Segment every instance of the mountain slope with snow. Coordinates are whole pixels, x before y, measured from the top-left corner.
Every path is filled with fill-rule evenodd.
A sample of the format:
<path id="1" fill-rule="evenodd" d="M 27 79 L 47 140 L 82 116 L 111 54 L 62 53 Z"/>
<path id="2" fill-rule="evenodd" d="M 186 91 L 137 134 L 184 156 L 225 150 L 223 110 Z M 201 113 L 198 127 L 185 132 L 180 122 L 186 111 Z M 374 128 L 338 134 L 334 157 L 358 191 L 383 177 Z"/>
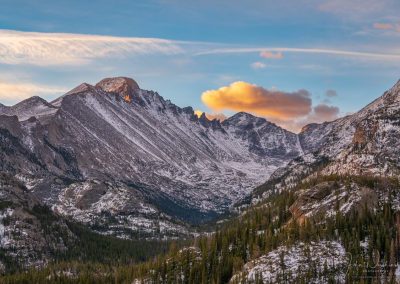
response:
<path id="1" fill-rule="evenodd" d="M 94 86 L 85 83 L 50 103 L 38 98 L 31 98 L 1 112 L 9 118 L 14 116 L 13 122 L 3 123 L 4 134 L 16 139 L 21 148 L 13 151 L 12 155 L 17 155 L 18 159 L 5 154 L 4 160 L 15 159 L 22 162 L 7 170 L 15 174 L 42 200 L 62 214 L 71 215 L 79 221 L 95 224 L 101 223 L 107 231 L 111 227 L 123 231 L 127 228 L 147 229 L 151 234 L 165 221 L 167 230 L 175 231 L 176 227 L 185 232 L 180 225 L 170 225 L 170 218 L 193 222 L 202 222 L 227 211 L 232 204 L 249 194 L 254 187 L 264 182 L 274 170 L 286 163 L 302 151 L 297 136 L 263 119 L 244 113 L 239 113 L 223 122 L 195 116 L 192 108 L 181 108 L 164 99 L 155 92 L 142 90 L 134 80 L 122 77 L 104 79 Z M 22 157 L 30 155 L 34 159 L 24 166 Z M 117 221 L 111 223 L 104 215 L 113 215 Z M 117 193 L 119 198 L 111 199 Z"/>
<path id="2" fill-rule="evenodd" d="M 282 189 L 318 172 L 325 175 L 338 174 L 363 174 L 392 175 L 398 173 L 399 166 L 398 143 L 400 135 L 399 124 L 399 83 L 379 98 L 355 114 L 331 122 L 307 125 L 298 136 L 263 119 L 241 112 L 223 121 L 209 120 L 204 115 L 197 117 L 191 107 L 181 108 L 152 91 L 142 90 L 134 80 L 122 77 L 104 79 L 94 86 L 84 83 L 50 103 L 36 97 L 31 98 L 11 107 L 0 107 L 1 170 L 15 175 L 41 200 L 49 205 L 57 212 L 96 227 L 100 232 L 128 238 L 142 231 L 147 236 L 152 236 L 161 232 L 165 235 L 179 236 L 188 232 L 184 222 L 195 223 L 204 222 L 224 213 L 252 193 L 252 189 L 262 184 L 269 179 L 268 185 L 257 189 L 253 195 L 259 195 L 272 189 Z"/>
<path id="3" fill-rule="evenodd" d="M 299 194 L 299 208 L 313 206 L 327 212 L 333 208 L 341 198 L 334 198 L 335 202 L 328 202 L 329 198 L 336 189 L 336 194 L 351 200 L 357 200 L 357 202 L 348 202 L 352 207 L 360 205 L 364 199 L 385 201 L 388 197 L 388 192 L 372 192 L 377 197 L 371 198 L 370 190 L 366 191 L 364 185 L 356 185 L 353 180 L 389 178 L 397 179 L 400 173 L 400 80 L 395 85 L 381 96 L 356 113 L 334 121 L 321 124 L 312 124 L 305 127 L 299 135 L 299 139 L 305 154 L 295 158 L 286 165 L 273 173 L 268 182 L 254 191 L 253 195 L 258 201 L 260 196 L 266 197 L 272 192 L 278 190 L 287 190 L 295 187 L 300 183 L 308 184 L 311 180 L 312 185 Z M 321 191 L 325 186 L 325 181 L 334 182 L 335 186 L 326 191 Z M 347 182 L 347 186 L 343 186 L 343 179 Z M 313 215 L 312 211 L 319 210 L 311 210 L 306 214 Z M 393 198 L 398 198 L 396 193 Z M 347 203 L 343 202 L 343 206 Z"/>

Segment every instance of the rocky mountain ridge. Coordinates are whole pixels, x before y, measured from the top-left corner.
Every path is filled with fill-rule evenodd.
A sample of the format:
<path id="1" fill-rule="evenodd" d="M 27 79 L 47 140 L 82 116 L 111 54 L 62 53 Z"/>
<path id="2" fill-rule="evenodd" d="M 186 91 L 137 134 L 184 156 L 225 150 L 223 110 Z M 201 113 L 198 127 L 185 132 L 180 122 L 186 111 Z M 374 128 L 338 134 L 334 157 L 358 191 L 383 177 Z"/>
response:
<path id="1" fill-rule="evenodd" d="M 197 117 L 191 107 L 181 108 L 152 91 L 141 90 L 134 80 L 122 77 L 104 79 L 95 85 L 84 83 L 50 103 L 35 97 L 1 110 L 2 163 L 1 170 L 13 174 L 29 188 L 32 193 L 58 213 L 95 227 L 103 233 L 127 237 L 140 232 L 147 236 L 158 234 L 174 236 L 188 232 L 185 226 L 179 225 L 180 221 L 192 223 L 203 222 L 227 211 L 233 204 L 249 194 L 255 185 L 263 183 L 273 171 L 301 153 L 301 149 L 297 135 L 283 129 L 265 120 L 246 113 L 239 113 L 221 123 L 217 120 L 208 120 L 205 116 Z"/>
<path id="2" fill-rule="evenodd" d="M 238 113 L 222 122 L 215 120 L 210 121 L 204 115 L 197 117 L 191 107 L 181 108 L 164 99 L 155 92 L 142 90 L 133 79 L 118 77 L 104 79 L 95 85 L 84 83 L 50 103 L 38 97 L 32 97 L 12 107 L 2 106 L 0 124 L 2 139 L 1 170 L 15 175 L 42 201 L 52 206 L 54 211 L 74 218 L 78 221 L 102 227 L 103 232 L 127 237 L 126 233 L 145 231 L 149 236 L 161 232 L 174 235 L 188 232 L 184 226 L 176 224 L 174 220 L 195 223 L 210 219 L 224 212 L 251 193 L 252 189 L 271 177 L 270 181 L 283 178 L 285 185 L 313 173 L 323 163 L 323 173 L 368 174 L 393 174 L 398 172 L 399 162 L 396 147 L 399 136 L 398 119 L 400 82 L 379 98 L 355 114 L 330 122 L 308 125 L 297 135 L 287 131 L 263 119 L 244 112 Z M 117 221 L 110 222 L 109 214 Z M 280 188 L 283 184 L 277 183 L 275 187 Z"/>

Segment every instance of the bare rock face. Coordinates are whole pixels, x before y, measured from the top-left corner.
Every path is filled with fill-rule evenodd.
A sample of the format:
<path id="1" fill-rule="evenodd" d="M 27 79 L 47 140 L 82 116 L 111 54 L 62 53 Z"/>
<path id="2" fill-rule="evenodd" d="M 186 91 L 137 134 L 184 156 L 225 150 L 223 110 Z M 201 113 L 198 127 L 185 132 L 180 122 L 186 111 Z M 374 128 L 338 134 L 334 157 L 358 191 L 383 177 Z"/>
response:
<path id="1" fill-rule="evenodd" d="M 362 210 L 367 203 L 369 208 L 373 208 L 378 205 L 379 196 L 380 192 L 375 192 L 374 190 L 356 182 L 352 182 L 346 183 L 338 179 L 338 181 L 327 181 L 321 182 L 300 191 L 296 192 L 297 196 L 296 200 L 290 208 L 292 215 L 292 220 L 301 224 L 310 218 L 318 219 L 323 221 L 327 218 L 335 216 L 336 212 L 338 211 L 344 214 L 348 213 L 352 209 Z"/>
<path id="2" fill-rule="evenodd" d="M 32 117 L 36 117 L 39 118 L 48 114 L 53 113 L 57 110 L 57 108 L 43 99 L 37 96 L 33 96 L 13 106 L 9 107 L 4 106 L 0 108 L 0 115 L 17 116 L 20 121 L 27 120 Z"/>
<path id="3" fill-rule="evenodd" d="M 374 140 L 376 134 L 378 130 L 379 125 L 377 121 L 369 121 L 367 120 L 362 123 L 356 127 L 353 139 L 354 148 L 358 150 L 362 150 L 369 143 Z"/>
<path id="4" fill-rule="evenodd" d="M 97 87 L 105 91 L 106 92 L 119 94 L 127 102 L 131 102 L 134 97 L 136 92 L 140 89 L 138 84 L 133 79 L 124 77 L 116 77 L 112 78 L 106 78 L 97 83 L 96 86 Z"/>
<path id="5" fill-rule="evenodd" d="M 0 128 L 6 130 L 8 130 L 12 135 L 16 137 L 20 137 L 22 133 L 22 130 L 18 120 L 18 117 L 15 115 L 10 116 L 4 115 L 0 115 Z"/>

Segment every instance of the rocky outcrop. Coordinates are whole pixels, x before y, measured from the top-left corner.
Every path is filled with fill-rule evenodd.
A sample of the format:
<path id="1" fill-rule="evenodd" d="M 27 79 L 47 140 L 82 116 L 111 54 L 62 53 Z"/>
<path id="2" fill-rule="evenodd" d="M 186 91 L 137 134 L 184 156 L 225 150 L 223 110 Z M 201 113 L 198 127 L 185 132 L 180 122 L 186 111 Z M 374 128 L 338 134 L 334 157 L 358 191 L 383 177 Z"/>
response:
<path id="1" fill-rule="evenodd" d="M 133 79 L 124 77 L 117 77 L 115 78 L 106 78 L 97 83 L 96 86 L 106 92 L 111 93 L 115 93 L 121 96 L 126 102 L 130 102 L 134 99 L 136 98 L 135 95 L 140 89 L 138 84 Z"/>

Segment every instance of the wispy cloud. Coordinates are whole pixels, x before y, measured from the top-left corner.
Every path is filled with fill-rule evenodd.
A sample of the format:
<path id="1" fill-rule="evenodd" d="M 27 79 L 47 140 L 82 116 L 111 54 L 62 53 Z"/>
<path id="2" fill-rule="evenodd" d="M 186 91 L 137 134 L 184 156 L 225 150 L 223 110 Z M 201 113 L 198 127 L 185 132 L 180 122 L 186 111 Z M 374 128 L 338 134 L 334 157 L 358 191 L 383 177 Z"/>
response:
<path id="1" fill-rule="evenodd" d="M 145 54 L 176 54 L 185 52 L 177 42 L 162 39 L 152 38 L 143 38 L 121 37 L 77 34 L 25 32 L 5 30 L 0 30 L 0 63 L 9 64 L 23 64 L 44 65 L 79 64 L 89 62 L 94 59 L 108 57 L 120 57 Z"/>
<path id="2" fill-rule="evenodd" d="M 252 68 L 255 69 L 262 69 L 266 68 L 267 65 L 265 63 L 257 61 L 258 62 L 253 62 L 251 65 Z"/>
<path id="3" fill-rule="evenodd" d="M 271 59 L 282 59 L 283 57 L 283 53 L 281 52 L 274 52 L 276 53 L 269 51 L 262 51 L 261 50 L 260 55 L 262 58 Z"/>
<path id="4" fill-rule="evenodd" d="M 380 59 L 385 60 L 400 60 L 400 54 L 392 53 L 370 52 L 356 51 L 348 50 L 332 49 L 310 48 L 303 48 L 281 47 L 252 47 L 240 48 L 242 47 L 233 48 L 227 47 L 229 48 L 220 48 L 212 49 L 196 53 L 197 56 L 205 55 L 220 54 L 225 54 L 258 53 L 266 50 L 278 52 L 298 53 L 319 54 L 323 54 L 349 57 L 360 58 Z"/>
<path id="5" fill-rule="evenodd" d="M 336 90 L 329 89 L 329 91 L 328 89 L 325 93 L 325 96 L 329 98 L 337 97 L 338 95 L 336 91 Z"/>
<path id="6" fill-rule="evenodd" d="M 41 96 L 60 94 L 68 91 L 64 88 L 55 86 L 39 85 L 40 84 L 25 83 L 12 83 L 8 82 L 0 81 L 0 100 L 5 103 L 13 103 L 16 101 L 22 100 L 36 95 Z"/>
<path id="7" fill-rule="evenodd" d="M 373 26 L 375 29 L 384 30 L 390 30 L 394 28 L 393 24 L 389 23 L 374 23 Z"/>
<path id="8" fill-rule="evenodd" d="M 365 17 L 376 14 L 380 12 L 385 11 L 396 2 L 392 0 L 353 0 L 350 1 L 346 0 L 321 0 L 318 5 L 319 10 L 330 13 L 339 15 L 350 16 L 354 19 L 355 18 Z"/>
<path id="9" fill-rule="evenodd" d="M 188 56 L 194 56 L 218 54 L 251 53 L 259 53 L 261 57 L 269 59 L 282 59 L 284 52 L 293 53 L 323 54 L 356 58 L 390 60 L 400 60 L 400 54 L 379 52 L 369 52 L 337 49 L 319 48 L 275 47 L 234 47 L 222 44 L 201 42 L 178 41 L 155 38 L 118 37 L 110 36 L 77 34 L 25 32 L 6 30 L 0 30 L 0 63 L 17 65 L 22 64 L 28 64 L 41 66 L 62 65 L 75 65 L 87 63 L 100 58 L 121 58 L 142 55 L 175 55 L 184 54 Z M 254 68 L 264 68 L 263 63 L 255 63 Z"/>
<path id="10" fill-rule="evenodd" d="M 387 31 L 391 31 L 400 32 L 400 23 L 392 23 L 386 22 L 384 23 L 378 22 L 373 24 L 373 28 L 379 30 Z"/>

